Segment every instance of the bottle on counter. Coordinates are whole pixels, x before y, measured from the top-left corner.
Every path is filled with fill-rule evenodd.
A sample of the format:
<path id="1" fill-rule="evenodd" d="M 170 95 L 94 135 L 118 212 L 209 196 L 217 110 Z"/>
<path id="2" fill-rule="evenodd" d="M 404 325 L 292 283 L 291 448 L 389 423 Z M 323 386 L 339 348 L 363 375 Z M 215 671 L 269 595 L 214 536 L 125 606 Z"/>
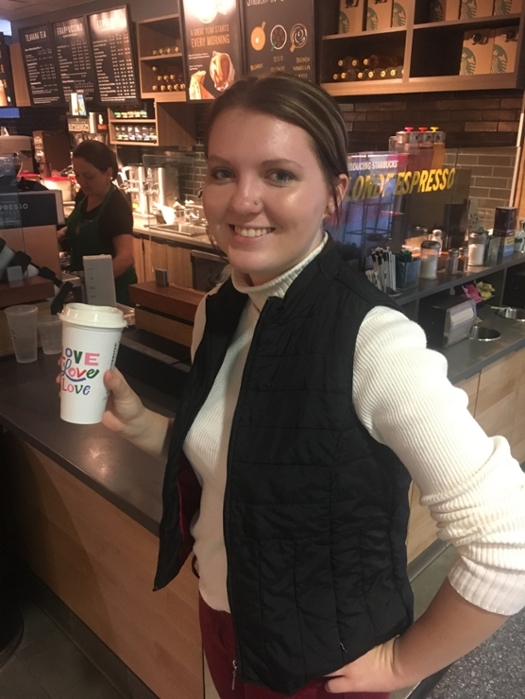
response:
<path id="1" fill-rule="evenodd" d="M 425 279 L 436 279 L 437 275 L 438 263 L 441 246 L 436 240 L 424 240 L 421 245 L 421 257 L 419 277 Z"/>
<path id="2" fill-rule="evenodd" d="M 484 262 L 487 235 L 483 232 L 470 231 L 468 235 L 468 266 L 482 266 Z"/>
<path id="3" fill-rule="evenodd" d="M 447 275 L 453 275 L 458 272 L 458 268 L 459 250 L 457 249 L 450 249 L 448 252 L 448 256 L 446 262 L 445 271 Z"/>
<path id="4" fill-rule="evenodd" d="M 459 250 L 458 261 L 458 265 L 457 272 L 466 272 L 468 267 L 468 247 L 460 247 Z"/>

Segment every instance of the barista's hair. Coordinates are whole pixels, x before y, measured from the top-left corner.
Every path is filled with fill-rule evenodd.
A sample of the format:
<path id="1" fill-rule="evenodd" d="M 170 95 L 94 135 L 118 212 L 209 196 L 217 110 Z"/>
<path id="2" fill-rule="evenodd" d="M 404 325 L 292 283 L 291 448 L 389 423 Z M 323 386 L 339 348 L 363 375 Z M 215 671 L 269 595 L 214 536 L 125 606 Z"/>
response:
<path id="1" fill-rule="evenodd" d="M 102 172 L 106 172 L 110 167 L 112 170 L 112 179 L 116 178 L 118 171 L 118 166 L 115 153 L 107 146 L 103 143 L 95 140 L 85 140 L 78 145 L 73 152 L 72 158 L 81 158 Z"/>
<path id="2" fill-rule="evenodd" d="M 209 138 L 214 124 L 220 114 L 229 109 L 241 108 L 258 113 L 269 115 L 302 128 L 309 136 L 334 201 L 339 202 L 336 186 L 339 174 L 347 174 L 347 130 L 343 116 L 335 100 L 320 87 L 292 75 L 278 73 L 265 77 L 240 79 L 215 100 L 208 115 L 204 138 L 205 157 L 208 156 Z"/>

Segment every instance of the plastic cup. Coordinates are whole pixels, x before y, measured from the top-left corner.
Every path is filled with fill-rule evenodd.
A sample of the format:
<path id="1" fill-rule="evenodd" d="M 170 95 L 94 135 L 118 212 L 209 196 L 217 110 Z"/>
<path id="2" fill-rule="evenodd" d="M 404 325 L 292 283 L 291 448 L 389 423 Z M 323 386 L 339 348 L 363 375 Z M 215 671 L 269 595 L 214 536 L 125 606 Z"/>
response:
<path id="1" fill-rule="evenodd" d="M 40 320 L 37 325 L 38 330 L 40 337 L 43 353 L 47 355 L 57 354 L 62 351 L 62 323 L 59 317 L 55 315 L 52 315 Z"/>
<path id="2" fill-rule="evenodd" d="M 69 303 L 59 317 L 63 323 L 60 387 L 60 416 L 63 421 L 78 424 L 93 424 L 101 422 L 106 405 L 108 394 L 103 381 L 105 371 L 114 368 L 122 331 L 126 324 L 121 310 L 110 306 L 98 306 L 79 303 Z"/>
<path id="3" fill-rule="evenodd" d="M 37 324 L 38 308 L 34 305 L 17 305 L 6 308 L 5 312 L 15 354 L 16 361 L 20 363 L 29 363 L 37 360 Z"/>

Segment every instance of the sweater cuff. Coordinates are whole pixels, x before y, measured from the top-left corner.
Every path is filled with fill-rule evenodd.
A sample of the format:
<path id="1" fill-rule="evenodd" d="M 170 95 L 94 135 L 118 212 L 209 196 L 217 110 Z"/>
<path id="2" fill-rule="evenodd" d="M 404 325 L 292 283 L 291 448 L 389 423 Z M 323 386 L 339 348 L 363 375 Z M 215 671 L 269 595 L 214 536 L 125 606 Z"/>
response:
<path id="1" fill-rule="evenodd" d="M 473 604 L 490 612 L 508 616 L 512 615 L 520 611 L 525 605 L 525 588 L 523 571 L 517 571 L 489 568 L 460 557 L 458 561 L 454 564 L 448 576 L 449 582 L 459 594 Z"/>

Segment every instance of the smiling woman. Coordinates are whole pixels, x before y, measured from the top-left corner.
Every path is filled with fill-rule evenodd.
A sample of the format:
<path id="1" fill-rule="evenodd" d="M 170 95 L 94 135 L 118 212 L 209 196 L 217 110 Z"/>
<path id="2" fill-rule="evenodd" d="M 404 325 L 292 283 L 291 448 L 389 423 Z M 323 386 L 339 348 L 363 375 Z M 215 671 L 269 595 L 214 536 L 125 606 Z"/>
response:
<path id="1" fill-rule="evenodd" d="M 166 586 L 178 573 L 192 546 L 198 564 L 202 639 L 210 671 L 221 699 L 326 699 L 334 693 L 345 699 L 385 699 L 392 690 L 414 685 L 475 647 L 525 604 L 525 477 L 503 437 L 488 438 L 468 412 L 466 394 L 449 384 L 444 357 L 427 349 L 422 328 L 408 320 L 391 300 L 345 263 L 323 227 L 323 215 L 336 212 L 347 185 L 346 126 L 336 103 L 321 88 L 288 75 L 238 81 L 212 104 L 205 141 L 207 172 L 202 201 L 211 233 L 230 261 L 232 276 L 205 297 L 197 310 L 192 343 L 193 363 L 174 424 L 145 409 L 119 374 L 105 375 L 112 397 L 105 423 L 147 450 L 161 453 L 169 437 L 169 452 L 165 475 L 156 590 Z M 413 624 L 412 594 L 406 571 L 407 496 L 411 478 L 419 488 L 445 540 L 457 546 L 460 557 L 426 612 Z"/>

